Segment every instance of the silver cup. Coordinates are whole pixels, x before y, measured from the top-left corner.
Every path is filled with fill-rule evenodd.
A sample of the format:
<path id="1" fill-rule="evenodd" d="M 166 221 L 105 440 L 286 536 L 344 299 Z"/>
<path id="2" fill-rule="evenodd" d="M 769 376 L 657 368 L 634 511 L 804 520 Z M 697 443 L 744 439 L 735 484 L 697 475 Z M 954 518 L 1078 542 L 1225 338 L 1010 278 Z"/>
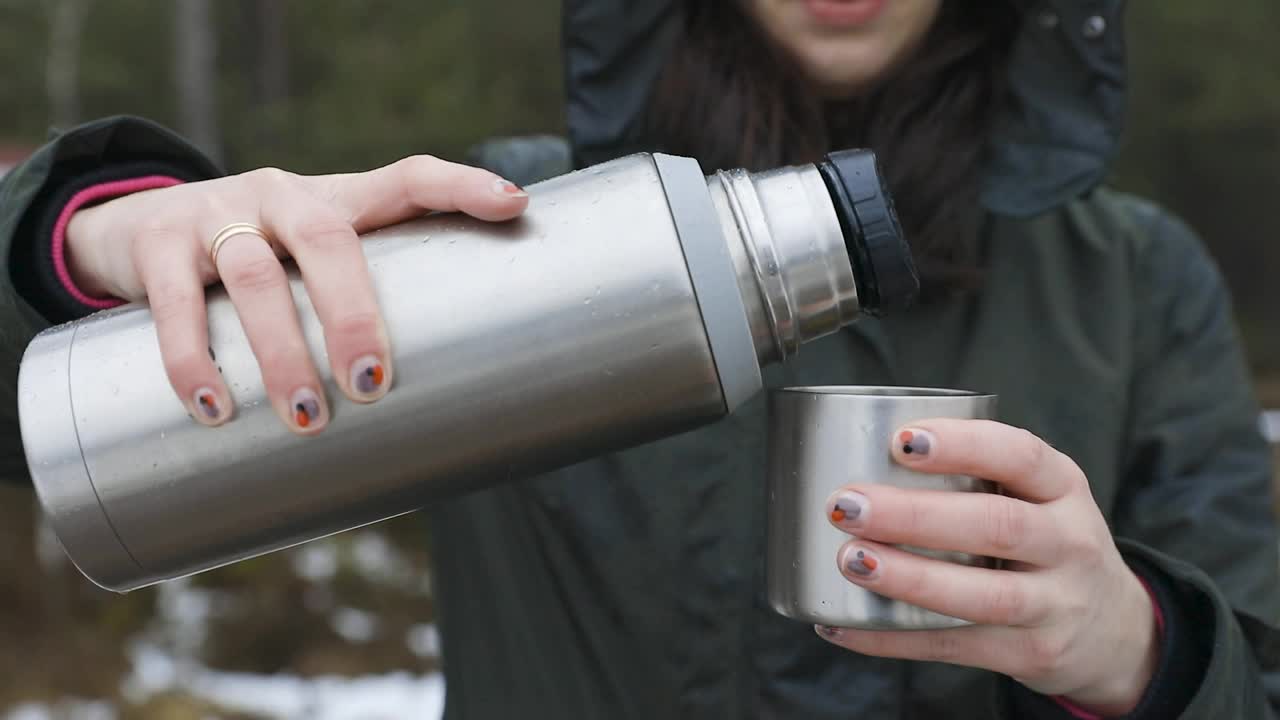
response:
<path id="1" fill-rule="evenodd" d="M 941 629 L 971 623 L 882 596 L 849 582 L 838 570 L 837 551 L 850 537 L 831 525 L 825 517 L 826 501 L 835 490 L 849 484 L 881 484 L 904 488 L 996 493 L 994 483 L 965 476 L 924 474 L 899 465 L 891 457 L 892 432 L 903 425 L 929 418 L 995 419 L 996 396 L 956 390 L 901 387 L 832 386 L 783 388 L 769 392 L 768 548 L 767 579 L 770 605 L 781 615 L 809 623 L 863 629 Z M 912 552 L 965 565 L 995 567 L 997 560 L 968 554 L 898 546 Z"/>

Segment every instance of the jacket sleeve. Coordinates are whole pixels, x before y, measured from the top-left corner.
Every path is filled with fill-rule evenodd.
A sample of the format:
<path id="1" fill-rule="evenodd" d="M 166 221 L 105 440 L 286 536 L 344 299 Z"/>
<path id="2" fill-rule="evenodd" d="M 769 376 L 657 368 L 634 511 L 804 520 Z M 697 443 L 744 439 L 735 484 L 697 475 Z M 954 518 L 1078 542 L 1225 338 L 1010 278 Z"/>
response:
<path id="1" fill-rule="evenodd" d="M 68 319 L 49 309 L 59 303 L 48 283 L 41 280 L 47 270 L 39 265 L 49 246 L 48 219 L 57 214 L 68 195 L 85 184 L 106 177 L 116 177 L 136 166 L 139 172 L 155 172 L 159 167 L 187 180 L 221 176 L 220 169 L 179 136 L 154 123 L 137 117 L 117 116 L 94 121 L 59 134 L 0 180 L 0 250 L 7 263 L 7 272 L 0 274 L 0 482 L 30 482 L 20 435 L 17 398 L 18 370 L 22 356 L 31 339 L 50 324 Z"/>
<path id="2" fill-rule="evenodd" d="M 1203 664 L 1199 683 L 1178 717 L 1190 720 L 1225 718 L 1275 718 L 1280 700 L 1280 632 L 1280 561 L 1272 491 L 1273 473 L 1270 450 L 1259 429 L 1259 412 L 1222 277 L 1197 237 L 1187 226 L 1150 205 L 1135 205 L 1134 212 L 1143 231 L 1136 249 L 1134 294 L 1142 308 L 1134 331 L 1138 362 L 1132 375 L 1130 432 L 1123 485 L 1114 516 L 1113 532 L 1126 559 L 1159 579 L 1191 622 L 1182 625 Z"/>

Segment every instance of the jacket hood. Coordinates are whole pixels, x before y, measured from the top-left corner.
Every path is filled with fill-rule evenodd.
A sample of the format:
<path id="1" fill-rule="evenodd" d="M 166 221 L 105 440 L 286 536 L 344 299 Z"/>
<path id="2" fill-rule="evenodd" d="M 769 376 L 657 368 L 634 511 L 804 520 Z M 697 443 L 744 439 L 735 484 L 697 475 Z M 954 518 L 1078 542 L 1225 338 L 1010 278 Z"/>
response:
<path id="1" fill-rule="evenodd" d="M 1025 3 L 1026 15 L 1009 64 L 1009 87 L 1015 101 L 993 128 L 990 159 L 982 195 L 985 207 L 996 213 L 1019 216 L 1034 215 L 1093 189 L 1104 179 L 1120 139 L 1126 87 L 1122 0 L 1043 0 Z M 563 32 L 569 136 L 576 166 L 588 165 L 649 147 L 637 129 L 649 92 L 678 33 L 678 0 L 564 0 Z"/>

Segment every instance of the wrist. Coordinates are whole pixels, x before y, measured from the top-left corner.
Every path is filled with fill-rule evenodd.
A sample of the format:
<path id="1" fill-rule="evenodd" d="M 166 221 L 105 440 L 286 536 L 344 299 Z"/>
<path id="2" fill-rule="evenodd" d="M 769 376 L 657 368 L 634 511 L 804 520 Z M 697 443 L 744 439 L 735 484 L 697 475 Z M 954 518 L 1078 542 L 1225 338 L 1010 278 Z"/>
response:
<path id="1" fill-rule="evenodd" d="M 1154 596 L 1133 572 L 1129 571 L 1124 585 L 1126 601 L 1122 606 L 1128 608 L 1124 618 L 1115 626 L 1124 629 L 1106 649 L 1104 654 L 1112 658 L 1113 662 L 1100 663 L 1106 668 L 1097 683 L 1066 695 L 1065 699 L 1082 709 L 1103 717 L 1118 717 L 1128 714 L 1138 705 L 1151 682 L 1159 663 L 1160 655 L 1160 623 Z"/>
<path id="2" fill-rule="evenodd" d="M 96 270 L 98 263 L 97 241 L 103 234 L 97 229 L 104 205 L 98 205 L 77 210 L 71 216 L 66 225 L 63 253 L 66 269 L 74 285 L 88 295 L 95 297 L 109 297 L 118 295 L 102 279 L 102 274 Z"/>
<path id="3" fill-rule="evenodd" d="M 122 302 L 121 298 L 138 296 L 126 292 L 114 278 L 127 278 L 133 274 L 131 267 L 122 267 L 120 263 L 131 263 L 129 256 L 106 252 L 107 245 L 119 239 L 111 230 L 112 213 L 118 216 L 122 197 L 181 184 L 181 180 L 166 175 L 147 175 L 94 184 L 77 191 L 63 207 L 52 231 L 51 248 L 55 273 L 67 294 L 82 305 L 96 309 L 114 307 Z"/>

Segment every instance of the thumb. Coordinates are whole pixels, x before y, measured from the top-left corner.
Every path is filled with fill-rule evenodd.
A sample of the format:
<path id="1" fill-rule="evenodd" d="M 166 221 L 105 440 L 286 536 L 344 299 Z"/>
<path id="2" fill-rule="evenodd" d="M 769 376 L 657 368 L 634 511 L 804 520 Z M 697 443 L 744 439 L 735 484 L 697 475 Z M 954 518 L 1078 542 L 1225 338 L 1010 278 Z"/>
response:
<path id="1" fill-rule="evenodd" d="M 308 177 L 304 180 L 316 184 L 318 194 L 330 200 L 350 221 L 358 234 L 420 216 L 428 211 L 460 211 L 482 220 L 499 221 L 511 219 L 523 213 L 528 204 L 528 194 L 518 186 L 486 170 L 450 162 L 429 156 L 413 156 L 367 172 Z"/>

